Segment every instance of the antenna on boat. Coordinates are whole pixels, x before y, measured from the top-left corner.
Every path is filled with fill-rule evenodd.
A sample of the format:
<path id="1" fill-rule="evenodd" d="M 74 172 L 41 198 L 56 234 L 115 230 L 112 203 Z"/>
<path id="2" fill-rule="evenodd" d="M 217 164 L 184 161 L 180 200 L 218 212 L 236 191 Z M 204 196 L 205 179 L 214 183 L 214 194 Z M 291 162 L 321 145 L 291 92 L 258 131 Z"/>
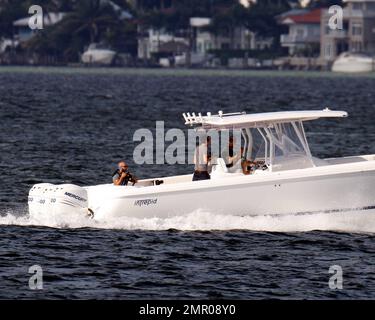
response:
<path id="1" fill-rule="evenodd" d="M 211 112 L 207 112 L 206 116 L 202 116 L 202 112 L 197 114 L 195 112 L 189 113 L 184 113 L 182 114 L 185 121 L 185 124 L 188 125 L 192 126 L 195 124 L 204 124 L 205 120 L 209 120 L 206 118 L 217 117 L 222 118 L 228 116 L 243 115 L 247 113 L 245 112 L 225 113 L 221 110 L 217 112 L 219 113 L 218 114 L 212 115 L 212 113 Z"/>
<path id="2" fill-rule="evenodd" d="M 182 114 L 184 118 L 185 122 L 186 125 L 190 125 L 192 126 L 194 124 L 202 124 L 204 120 L 202 114 L 200 113 L 199 112 L 197 116 L 196 113 L 193 112 L 192 114 L 188 113 L 184 113 Z"/>

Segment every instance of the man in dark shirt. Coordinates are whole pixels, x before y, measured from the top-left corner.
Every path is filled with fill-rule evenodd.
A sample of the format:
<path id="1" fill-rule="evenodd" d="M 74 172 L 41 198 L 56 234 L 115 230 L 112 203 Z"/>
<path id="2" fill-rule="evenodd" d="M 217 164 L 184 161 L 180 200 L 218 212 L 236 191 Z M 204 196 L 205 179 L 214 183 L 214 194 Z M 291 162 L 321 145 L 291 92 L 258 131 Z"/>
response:
<path id="1" fill-rule="evenodd" d="M 206 142 L 205 141 L 201 141 L 201 143 L 197 146 L 195 151 L 194 158 L 195 169 L 193 177 L 193 181 L 205 180 L 209 180 L 210 176 L 209 172 L 210 170 L 209 166 L 211 166 L 211 138 L 212 137 L 208 136 Z"/>
<path id="2" fill-rule="evenodd" d="M 134 187 L 136 182 L 137 184 L 137 178 L 131 174 L 128 170 L 128 165 L 124 162 L 126 161 L 122 161 L 118 163 L 118 168 L 113 175 L 112 179 L 115 186 L 127 186 L 130 181 Z"/>

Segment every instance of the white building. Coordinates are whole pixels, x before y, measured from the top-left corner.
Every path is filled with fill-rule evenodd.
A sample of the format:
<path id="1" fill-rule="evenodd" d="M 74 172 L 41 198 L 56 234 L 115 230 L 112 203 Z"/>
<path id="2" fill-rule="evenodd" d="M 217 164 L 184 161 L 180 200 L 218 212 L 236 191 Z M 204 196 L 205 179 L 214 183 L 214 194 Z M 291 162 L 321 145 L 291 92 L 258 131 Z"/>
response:
<path id="1" fill-rule="evenodd" d="M 272 45 L 273 39 L 271 38 L 266 38 L 258 37 L 255 33 L 248 30 L 242 27 L 235 28 L 234 34 L 232 38 L 227 36 L 218 35 L 205 31 L 198 31 L 196 39 L 196 51 L 199 53 L 205 53 L 212 49 L 217 50 L 223 49 L 240 50 L 263 50 Z"/>
<path id="2" fill-rule="evenodd" d="M 321 44 L 321 58 L 327 61 L 332 61 L 343 52 L 349 51 L 354 52 L 364 52 L 373 55 L 375 54 L 375 0 L 345 0 L 346 6 L 343 11 L 343 30 L 332 30 L 328 23 L 331 16 L 327 9 L 322 12 Z"/>
<path id="3" fill-rule="evenodd" d="M 152 54 L 164 52 L 168 53 L 167 47 L 172 55 L 178 55 L 188 51 L 191 45 L 192 52 L 199 54 L 208 54 L 210 50 L 262 50 L 272 46 L 273 38 L 266 38 L 258 37 L 255 33 L 250 31 L 243 27 L 236 28 L 232 37 L 214 34 L 201 27 L 202 28 L 196 28 L 190 44 L 188 33 L 187 31 L 184 36 L 176 36 L 163 30 L 148 29 L 144 34 L 138 37 L 138 58 L 143 59 L 150 59 Z"/>
<path id="4" fill-rule="evenodd" d="M 320 44 L 320 33 L 321 9 L 318 9 L 310 11 L 303 11 L 299 13 L 295 13 L 293 12 L 289 15 L 284 15 L 278 22 L 289 27 L 289 33 L 281 35 L 280 41 L 282 47 L 287 47 L 289 51 L 289 55 L 294 55 L 307 50 L 314 51 L 319 48 Z"/>
<path id="5" fill-rule="evenodd" d="M 189 40 L 185 37 L 179 37 L 167 32 L 163 29 L 157 30 L 150 28 L 142 35 L 138 36 L 138 58 L 146 60 L 151 59 L 152 54 L 163 52 L 165 47 L 176 47 L 176 54 L 181 53 L 177 51 L 186 51 L 189 45 Z"/>

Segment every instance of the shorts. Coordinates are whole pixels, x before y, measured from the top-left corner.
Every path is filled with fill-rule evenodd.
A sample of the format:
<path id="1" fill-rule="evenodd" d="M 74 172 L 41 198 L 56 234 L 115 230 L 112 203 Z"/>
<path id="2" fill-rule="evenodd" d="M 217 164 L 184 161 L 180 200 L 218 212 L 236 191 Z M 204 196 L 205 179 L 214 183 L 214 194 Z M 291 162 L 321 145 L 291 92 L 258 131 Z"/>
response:
<path id="1" fill-rule="evenodd" d="M 210 176 L 208 172 L 206 171 L 195 171 L 193 177 L 192 181 L 209 180 L 210 178 Z"/>

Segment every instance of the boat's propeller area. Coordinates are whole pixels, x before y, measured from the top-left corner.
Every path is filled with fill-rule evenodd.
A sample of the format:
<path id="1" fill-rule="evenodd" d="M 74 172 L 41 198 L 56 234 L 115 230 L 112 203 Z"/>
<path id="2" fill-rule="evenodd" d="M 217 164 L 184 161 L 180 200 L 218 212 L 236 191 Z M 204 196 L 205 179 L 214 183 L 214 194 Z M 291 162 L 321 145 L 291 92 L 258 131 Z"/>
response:
<path id="1" fill-rule="evenodd" d="M 30 188 L 28 202 L 30 215 L 58 214 L 70 214 L 74 213 L 83 214 L 90 216 L 94 213 L 88 209 L 88 195 L 86 189 L 72 184 L 56 185 L 45 183 L 41 184 L 37 184 Z"/>

